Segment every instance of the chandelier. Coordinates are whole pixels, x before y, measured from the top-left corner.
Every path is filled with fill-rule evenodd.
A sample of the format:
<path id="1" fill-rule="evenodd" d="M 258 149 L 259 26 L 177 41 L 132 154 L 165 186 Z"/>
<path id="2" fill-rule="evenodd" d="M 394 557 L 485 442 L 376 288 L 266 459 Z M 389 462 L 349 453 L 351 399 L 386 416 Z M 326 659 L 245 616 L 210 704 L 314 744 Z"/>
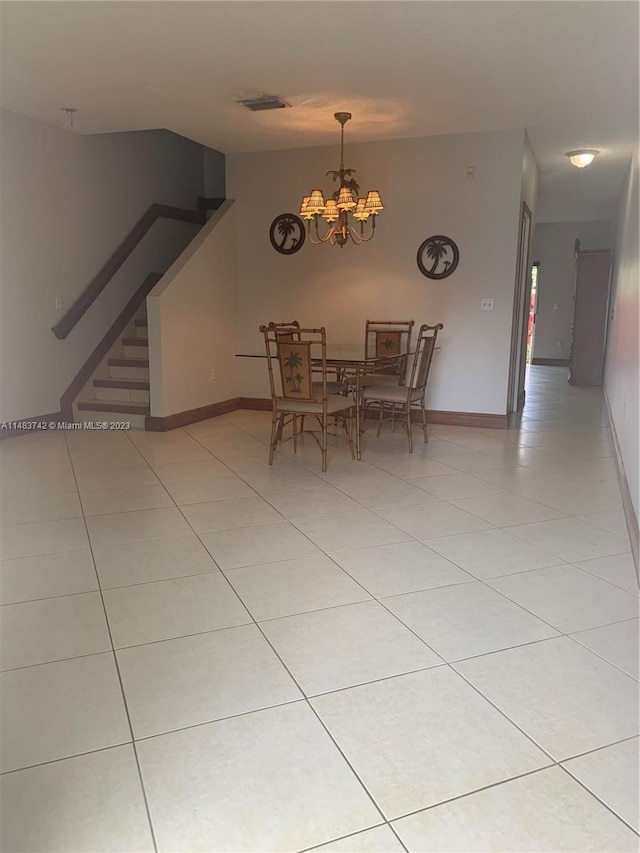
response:
<path id="1" fill-rule="evenodd" d="M 378 190 L 369 191 L 365 197 L 359 197 L 359 185 L 352 176 L 357 170 L 344 168 L 344 124 L 353 117 L 347 112 L 336 112 L 333 117 L 341 124 L 341 140 L 340 169 L 335 171 L 329 170 L 325 175 L 332 175 L 334 182 L 339 181 L 339 186 L 325 202 L 322 190 L 314 188 L 310 195 L 303 197 L 299 216 L 307 222 L 307 235 L 314 244 L 328 243 L 342 247 L 351 239 L 356 245 L 371 240 L 375 234 L 375 224 L 378 213 L 384 208 Z M 320 235 L 319 224 L 321 218 L 325 220 L 328 227 L 324 236 Z M 368 236 L 365 236 L 365 222 L 369 222 Z M 312 221 L 314 226 L 312 233 Z"/>

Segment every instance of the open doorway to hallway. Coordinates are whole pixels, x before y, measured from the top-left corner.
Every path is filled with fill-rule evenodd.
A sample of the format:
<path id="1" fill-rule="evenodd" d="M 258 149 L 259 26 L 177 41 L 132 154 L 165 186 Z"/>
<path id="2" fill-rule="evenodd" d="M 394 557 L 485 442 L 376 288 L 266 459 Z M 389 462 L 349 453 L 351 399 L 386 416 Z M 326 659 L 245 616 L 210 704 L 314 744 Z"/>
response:
<path id="1" fill-rule="evenodd" d="M 531 274 L 530 272 L 531 281 L 528 324 L 527 331 L 526 358 L 526 363 L 530 365 L 533 354 L 535 334 L 536 311 L 538 287 L 538 281 L 539 263 L 534 263 L 531 268 Z"/>

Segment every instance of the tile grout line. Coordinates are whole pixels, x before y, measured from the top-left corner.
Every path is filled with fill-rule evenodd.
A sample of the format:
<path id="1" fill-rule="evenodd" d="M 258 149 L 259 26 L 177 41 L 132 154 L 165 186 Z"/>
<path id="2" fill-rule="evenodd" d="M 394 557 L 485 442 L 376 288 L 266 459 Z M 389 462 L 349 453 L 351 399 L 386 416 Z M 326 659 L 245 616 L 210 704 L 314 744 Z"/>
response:
<path id="1" fill-rule="evenodd" d="M 602 805 L 616 818 L 631 830 L 635 835 L 640 837 L 640 832 L 629 823 L 600 797 L 568 769 L 563 763 L 559 763 L 558 765 L 572 780 L 576 782 L 590 795 L 598 802 Z"/>
<path id="2" fill-rule="evenodd" d="M 565 634 L 566 637 L 582 648 L 587 650 L 606 663 L 612 666 L 623 674 L 637 682 L 640 680 L 639 678 L 626 671 L 622 667 L 606 658 L 601 654 L 588 646 L 578 641 L 575 637 L 570 634 Z M 633 621 L 633 619 L 623 620 L 618 623 L 608 623 L 608 625 L 595 627 L 608 627 L 628 621 Z M 595 628 L 593 629 L 585 629 L 588 630 L 596 630 Z"/>
<path id="3" fill-rule="evenodd" d="M 348 839 L 352 839 L 365 832 L 381 828 L 387 826 L 391 829 L 388 823 L 384 822 L 367 828 L 363 830 L 359 830 L 331 839 L 327 842 L 325 841 L 295 851 L 295 853 L 312 853 L 312 851 L 320 849 L 325 845 L 330 844 Z M 407 849 L 403 844 L 403 848 L 406 852 Z"/>
<path id="4" fill-rule="evenodd" d="M 554 765 L 549 764 L 545 766 L 534 769 L 472 790 L 458 796 L 435 802 L 423 808 L 413 810 L 393 818 L 392 821 L 399 821 L 418 814 L 447 805 L 454 802 L 468 798 L 484 791 L 506 785 L 514 781 L 531 776 L 553 769 Z M 422 853 L 422 851 L 416 851 L 416 853 Z M 468 853 L 473 853 L 473 851 L 468 851 Z"/>
<path id="5" fill-rule="evenodd" d="M 129 709 L 118 659 L 115 650 L 111 628 L 102 590 L 100 578 L 95 561 L 91 539 L 83 507 L 83 518 L 86 534 L 98 585 L 106 627 L 111 645 L 111 653 L 116 673 L 131 738 L 131 745 L 134 757 L 147 820 L 154 851 L 158 853 L 158 846 L 154 827 L 151 815 L 150 806 L 144 782 Z M 76 474 L 66 435 L 65 441 L 77 488 L 78 486 Z"/>

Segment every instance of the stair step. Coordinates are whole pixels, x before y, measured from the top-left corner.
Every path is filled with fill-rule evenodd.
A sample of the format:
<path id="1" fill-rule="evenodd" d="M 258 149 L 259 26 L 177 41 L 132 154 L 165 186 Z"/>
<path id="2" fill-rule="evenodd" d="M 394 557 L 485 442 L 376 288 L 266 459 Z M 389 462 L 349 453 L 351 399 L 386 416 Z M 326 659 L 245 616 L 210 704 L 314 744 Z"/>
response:
<path id="1" fill-rule="evenodd" d="M 110 366 L 128 367 L 149 368 L 149 359 L 127 358 L 111 358 L 107 361 Z"/>
<path id="2" fill-rule="evenodd" d="M 134 323 L 136 327 L 141 327 L 146 328 L 148 324 L 147 325 L 147 320 L 146 318 L 142 318 L 140 319 L 136 319 Z"/>
<path id="3" fill-rule="evenodd" d="M 97 379 L 92 382 L 95 387 L 107 388 L 124 389 L 146 391 L 150 390 L 150 383 L 145 381 L 121 379 Z"/>
<path id="4" fill-rule="evenodd" d="M 124 346 L 141 347 L 148 347 L 148 340 L 145 338 L 136 337 L 130 338 L 122 338 L 122 343 Z"/>
<path id="5" fill-rule="evenodd" d="M 141 415 L 145 415 L 149 414 L 150 410 L 149 406 L 139 405 L 134 405 L 126 402 L 118 403 L 114 402 L 110 403 L 94 401 L 80 402 L 77 405 L 78 410 L 89 411 L 93 411 L 130 414 Z"/>

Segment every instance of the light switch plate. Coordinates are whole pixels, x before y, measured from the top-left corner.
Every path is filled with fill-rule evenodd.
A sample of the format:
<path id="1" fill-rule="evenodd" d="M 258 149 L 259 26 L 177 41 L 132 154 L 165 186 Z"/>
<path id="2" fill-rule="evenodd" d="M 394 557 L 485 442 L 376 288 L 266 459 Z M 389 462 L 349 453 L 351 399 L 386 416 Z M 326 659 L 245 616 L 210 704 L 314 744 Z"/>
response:
<path id="1" fill-rule="evenodd" d="M 485 311 L 493 311 L 494 303 L 494 299 L 492 298 L 483 297 L 481 300 L 480 310 Z"/>

